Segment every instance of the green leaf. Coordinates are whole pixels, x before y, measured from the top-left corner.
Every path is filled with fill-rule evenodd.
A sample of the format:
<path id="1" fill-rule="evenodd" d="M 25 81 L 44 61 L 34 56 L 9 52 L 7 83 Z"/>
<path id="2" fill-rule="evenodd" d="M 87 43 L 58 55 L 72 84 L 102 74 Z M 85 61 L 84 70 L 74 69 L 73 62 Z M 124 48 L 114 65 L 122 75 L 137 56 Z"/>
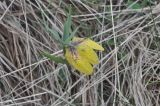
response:
<path id="1" fill-rule="evenodd" d="M 64 89 L 65 85 L 65 84 L 67 80 L 66 72 L 63 68 L 59 70 L 59 76 L 58 76 L 60 84 Z"/>
<path id="2" fill-rule="evenodd" d="M 67 14 L 67 19 L 65 23 L 64 22 L 64 27 L 63 40 L 64 41 L 68 38 L 71 31 L 71 26 L 72 22 L 71 19 L 72 21 L 71 15 L 71 11 L 70 9 L 68 16 Z"/>
<path id="3" fill-rule="evenodd" d="M 128 4 L 128 8 L 129 7 L 132 9 L 141 9 L 141 5 L 139 3 L 129 0 L 127 4 Z"/>
<path id="4" fill-rule="evenodd" d="M 46 21 L 44 16 L 42 14 L 43 21 L 42 22 L 44 23 L 42 23 L 47 31 L 50 33 L 51 33 L 51 37 L 55 40 L 59 42 L 60 42 L 61 45 L 63 41 L 61 40 L 60 35 L 57 31 L 48 27 L 48 22 Z"/>
<path id="5" fill-rule="evenodd" d="M 57 57 L 48 53 L 49 52 L 45 52 L 41 53 L 41 54 L 46 57 L 50 60 L 55 61 L 53 62 L 59 63 L 66 64 L 66 60 L 61 57 Z"/>
<path id="6" fill-rule="evenodd" d="M 60 42 L 61 44 L 63 42 L 60 37 L 59 33 L 55 30 L 54 29 L 50 29 L 49 27 L 45 25 L 45 27 L 47 30 L 48 31 L 51 33 L 52 38 Z"/>
<path id="7" fill-rule="evenodd" d="M 108 42 L 108 45 L 113 46 L 114 44 L 114 39 L 109 39 L 111 40 L 108 40 L 107 44 Z"/>
<path id="8" fill-rule="evenodd" d="M 72 39 L 75 35 L 75 34 L 79 28 L 81 26 L 78 26 L 71 34 L 65 41 L 65 44 L 68 44 Z"/>

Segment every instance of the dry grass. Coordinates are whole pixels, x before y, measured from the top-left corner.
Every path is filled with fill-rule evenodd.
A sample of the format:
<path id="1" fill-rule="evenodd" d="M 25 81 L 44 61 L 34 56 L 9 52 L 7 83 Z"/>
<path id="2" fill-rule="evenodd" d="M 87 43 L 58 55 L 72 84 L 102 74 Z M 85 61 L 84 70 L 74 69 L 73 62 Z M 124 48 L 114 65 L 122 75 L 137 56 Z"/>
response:
<path id="1" fill-rule="evenodd" d="M 158 0 L 149 0 L 154 2 L 141 6 L 141 8 L 134 9 L 134 7 L 127 5 L 127 0 L 106 0 L 49 0 L 2 0 L 0 3 L 0 106 L 159 106 L 160 104 L 160 34 L 160 11 L 159 13 L 160 4 L 158 4 Z M 95 71 L 93 75 L 89 76 L 85 76 L 78 73 L 78 72 L 71 68 L 61 64 L 56 64 L 41 56 L 41 51 L 47 51 L 56 55 L 63 55 L 57 42 L 53 39 L 51 34 L 46 30 L 45 25 L 46 24 L 52 29 L 56 30 L 61 34 L 63 31 L 63 24 L 66 18 L 65 14 L 68 10 L 69 5 L 72 5 L 73 29 L 80 25 L 82 26 L 77 33 L 77 36 L 85 37 L 89 36 L 96 41 L 102 44 L 106 51 L 99 53 L 100 61 L 99 65 L 95 66 Z M 138 0 L 134 3 L 140 4 Z"/>

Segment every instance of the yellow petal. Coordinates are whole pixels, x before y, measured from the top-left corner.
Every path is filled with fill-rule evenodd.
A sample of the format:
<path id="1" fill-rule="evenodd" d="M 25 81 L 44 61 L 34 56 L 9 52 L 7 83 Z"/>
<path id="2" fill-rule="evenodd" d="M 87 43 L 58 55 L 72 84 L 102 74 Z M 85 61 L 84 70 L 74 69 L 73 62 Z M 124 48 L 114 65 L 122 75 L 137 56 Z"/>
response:
<path id="1" fill-rule="evenodd" d="M 81 57 L 86 58 L 87 61 L 93 65 L 96 64 L 98 64 L 99 60 L 97 55 L 93 49 L 85 45 L 81 44 L 77 46 L 77 48 L 78 52 Z"/>
<path id="2" fill-rule="evenodd" d="M 74 37 L 73 37 L 72 41 L 76 42 L 77 41 L 84 40 L 84 38 Z"/>
<path id="3" fill-rule="evenodd" d="M 88 46 L 94 49 L 104 51 L 104 48 L 102 46 L 95 42 L 90 39 L 87 39 L 83 42 L 81 42 Z"/>
<path id="4" fill-rule="evenodd" d="M 80 71 L 80 72 L 85 74 L 86 75 L 91 75 L 93 72 L 93 68 L 89 62 L 84 58 L 79 55 L 78 54 L 78 58 L 74 58 L 74 57 L 69 49 L 66 49 L 66 51 L 65 56 L 69 64 L 70 64 L 76 69 Z"/>
<path id="5" fill-rule="evenodd" d="M 75 37 L 73 39 L 74 42 L 77 42 L 77 41 L 83 41 L 82 43 L 85 45 L 86 45 L 94 49 L 104 51 L 104 48 L 100 45 L 92 40 L 88 38 L 87 39 L 84 39 L 84 38 Z M 83 40 L 84 40 L 84 41 Z"/>

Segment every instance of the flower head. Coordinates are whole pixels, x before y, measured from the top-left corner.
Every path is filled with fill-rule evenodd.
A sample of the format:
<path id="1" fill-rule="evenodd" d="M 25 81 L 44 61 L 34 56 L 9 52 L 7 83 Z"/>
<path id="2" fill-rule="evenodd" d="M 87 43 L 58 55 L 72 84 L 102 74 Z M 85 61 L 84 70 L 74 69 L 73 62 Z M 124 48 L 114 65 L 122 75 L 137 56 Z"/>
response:
<path id="1" fill-rule="evenodd" d="M 97 43 L 93 41 L 90 39 L 86 39 L 82 38 L 74 37 L 72 41 L 68 47 L 66 47 L 65 51 L 65 55 L 66 59 L 68 62 L 70 64 L 76 69 L 82 73 L 86 74 L 87 75 L 91 75 L 93 72 L 93 65 L 98 64 L 99 60 L 97 55 L 95 51 L 93 50 L 98 50 L 102 51 L 105 49 Z"/>

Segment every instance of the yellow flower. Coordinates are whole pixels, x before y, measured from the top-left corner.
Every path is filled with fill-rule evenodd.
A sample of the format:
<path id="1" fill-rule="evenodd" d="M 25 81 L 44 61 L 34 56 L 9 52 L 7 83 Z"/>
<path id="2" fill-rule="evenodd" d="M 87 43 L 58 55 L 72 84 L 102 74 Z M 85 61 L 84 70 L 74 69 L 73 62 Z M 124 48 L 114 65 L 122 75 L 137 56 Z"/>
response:
<path id="1" fill-rule="evenodd" d="M 80 38 L 76 37 L 75 36 L 70 44 L 70 46 L 65 49 L 65 55 L 66 59 L 68 62 L 70 64 L 76 69 L 80 71 L 82 73 L 86 75 L 91 75 L 93 72 L 93 66 L 94 64 L 98 64 L 99 60 L 98 61 L 98 57 L 96 53 L 93 49 L 103 51 L 104 49 L 104 48 L 95 42 L 89 39 Z"/>

